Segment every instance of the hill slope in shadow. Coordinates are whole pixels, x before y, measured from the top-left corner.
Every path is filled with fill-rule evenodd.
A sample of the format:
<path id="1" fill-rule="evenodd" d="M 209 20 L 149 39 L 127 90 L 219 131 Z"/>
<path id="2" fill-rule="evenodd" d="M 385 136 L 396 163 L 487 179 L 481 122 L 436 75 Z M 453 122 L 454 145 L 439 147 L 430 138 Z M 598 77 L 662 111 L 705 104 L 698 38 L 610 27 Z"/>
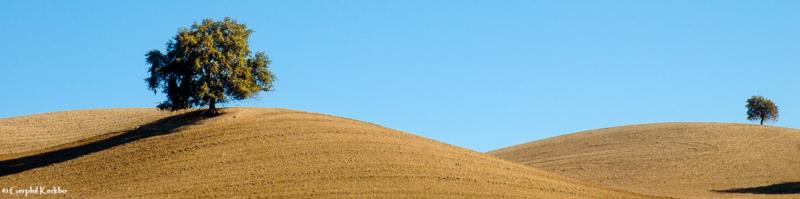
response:
<path id="1" fill-rule="evenodd" d="M 129 131 L 150 122 L 180 113 L 165 112 L 147 108 L 127 108 L 123 109 L 109 109 L 66 111 L 0 119 L 0 160 L 4 160 L 27 155 L 38 153 L 60 145 L 67 144 L 108 133 Z"/>

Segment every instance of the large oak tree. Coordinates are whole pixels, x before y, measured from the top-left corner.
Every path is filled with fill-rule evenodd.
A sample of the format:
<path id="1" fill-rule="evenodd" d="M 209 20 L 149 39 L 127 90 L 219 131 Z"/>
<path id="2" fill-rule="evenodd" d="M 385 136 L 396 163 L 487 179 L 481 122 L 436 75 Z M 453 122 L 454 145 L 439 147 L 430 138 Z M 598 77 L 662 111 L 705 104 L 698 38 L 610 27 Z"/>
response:
<path id="1" fill-rule="evenodd" d="M 156 107 L 165 110 L 177 110 L 190 108 L 198 106 L 208 106 L 207 114 L 217 115 L 216 105 L 234 100 L 240 100 L 252 97 L 260 91 L 268 91 L 272 90 L 275 77 L 269 70 L 270 60 L 264 52 L 258 52 L 253 55 L 248 47 L 248 39 L 253 30 L 247 28 L 245 24 L 241 24 L 227 17 L 221 21 L 206 19 L 199 23 L 195 22 L 190 28 L 181 28 L 173 39 L 167 42 L 165 51 L 153 50 L 146 54 L 146 60 L 149 65 L 150 76 L 145 80 L 149 89 L 155 92 L 161 91 L 166 95 L 167 99 Z"/>

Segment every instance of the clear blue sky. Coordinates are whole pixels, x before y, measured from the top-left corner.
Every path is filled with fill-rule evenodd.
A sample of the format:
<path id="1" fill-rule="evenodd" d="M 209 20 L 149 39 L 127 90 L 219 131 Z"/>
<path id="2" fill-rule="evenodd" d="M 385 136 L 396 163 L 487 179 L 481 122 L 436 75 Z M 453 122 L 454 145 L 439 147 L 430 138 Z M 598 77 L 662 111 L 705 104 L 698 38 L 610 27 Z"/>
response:
<path id="1" fill-rule="evenodd" d="M 725 0 L 687 1 L 425 1 L 38 1 L 0 1 L 0 86 L 0 118 L 54 111 L 119 107 L 153 107 L 164 98 L 147 90 L 143 79 L 147 75 L 144 54 L 150 49 L 161 49 L 177 30 L 203 18 L 231 17 L 255 30 L 250 39 L 251 49 L 267 52 L 273 60 L 272 70 L 279 78 L 274 92 L 228 106 L 278 107 L 337 115 L 371 122 L 479 151 L 483 151 L 576 131 L 630 124 L 681 121 L 745 122 L 744 100 L 752 95 L 762 95 L 775 101 L 781 109 L 780 120 L 773 125 L 800 128 L 800 1 L 731 1 Z"/>

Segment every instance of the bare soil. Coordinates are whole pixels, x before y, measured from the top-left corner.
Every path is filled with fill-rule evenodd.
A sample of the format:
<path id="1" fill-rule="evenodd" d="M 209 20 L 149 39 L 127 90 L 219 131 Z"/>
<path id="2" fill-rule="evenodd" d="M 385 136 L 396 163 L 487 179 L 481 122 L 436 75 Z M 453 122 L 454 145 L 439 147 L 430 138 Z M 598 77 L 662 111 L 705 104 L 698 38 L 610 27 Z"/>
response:
<path id="1" fill-rule="evenodd" d="M 640 193 L 685 198 L 800 198 L 800 134 L 800 130 L 776 127 L 741 124 L 717 123 L 664 123 L 658 124 L 637 125 L 600 129 L 576 133 L 528 143 L 488 152 L 490 155 L 593 183 Z"/>
<path id="2" fill-rule="evenodd" d="M 0 140 L 1 153 L 32 153 L 40 158 L 13 157 L 0 162 L 0 166 L 20 171 L 0 176 L 0 187 L 59 186 L 69 191 L 64 196 L 72 198 L 226 198 L 235 197 L 316 198 L 652 198 L 644 195 L 603 187 L 566 178 L 555 174 L 410 134 L 359 121 L 312 113 L 278 109 L 233 108 L 222 110 L 222 116 L 195 120 L 149 109 L 121 109 L 57 113 L 15 118 L 0 119 L 0 135 L 16 135 Z M 13 144 L 23 141 L 32 145 Z"/>

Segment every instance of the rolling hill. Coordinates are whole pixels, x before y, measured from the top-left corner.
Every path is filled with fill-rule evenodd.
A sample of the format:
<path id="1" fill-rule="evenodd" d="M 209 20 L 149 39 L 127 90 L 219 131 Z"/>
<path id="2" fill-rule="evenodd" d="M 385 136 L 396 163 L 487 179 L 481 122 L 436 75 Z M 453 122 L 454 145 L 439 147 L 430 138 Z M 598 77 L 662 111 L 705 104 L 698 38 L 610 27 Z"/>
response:
<path id="1" fill-rule="evenodd" d="M 76 198 L 199 198 L 262 197 L 295 198 L 299 197 L 352 198 L 398 197 L 415 198 L 651 198 L 646 196 L 625 191 L 604 188 L 461 148 L 402 132 L 359 121 L 312 113 L 280 109 L 228 108 L 218 117 L 201 119 L 193 112 L 171 114 L 149 109 L 120 109 L 51 113 L 23 117 L 0 119 L 0 148 L 7 158 L 0 161 L 0 187 L 58 186 L 69 191 L 64 196 Z"/>
<path id="2" fill-rule="evenodd" d="M 741 124 L 717 123 L 661 123 L 600 129 L 565 135 L 491 151 L 487 153 L 494 156 L 560 174 L 569 177 L 607 186 L 641 193 L 686 198 L 800 198 L 800 134 L 800 130 L 776 127 Z"/>
<path id="3" fill-rule="evenodd" d="M 174 115 L 173 113 L 141 108 L 133 109 L 111 109 L 68 111 L 0 119 L 0 151 L 0 160 L 4 160 L 45 151 L 51 148 L 66 144 L 74 143 L 81 140 L 111 133 L 129 130 L 153 121 Z"/>

